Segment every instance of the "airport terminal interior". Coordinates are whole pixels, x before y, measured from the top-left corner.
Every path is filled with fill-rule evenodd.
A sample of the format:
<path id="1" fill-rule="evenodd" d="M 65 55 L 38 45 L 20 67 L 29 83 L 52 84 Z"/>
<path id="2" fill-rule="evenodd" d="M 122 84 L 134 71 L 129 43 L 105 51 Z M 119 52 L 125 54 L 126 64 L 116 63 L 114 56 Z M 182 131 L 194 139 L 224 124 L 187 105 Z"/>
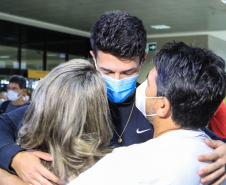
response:
<path id="1" fill-rule="evenodd" d="M 52 0 L 48 1 L 26 0 L 21 1 L 5 0 L 0 0 L 0 73 L 1 91 L 5 90 L 9 77 L 14 74 L 18 74 L 27 78 L 28 89 L 33 90 L 41 76 L 59 64 L 74 58 L 84 58 L 93 61 L 89 53 L 90 49 L 89 34 L 91 27 L 100 16 L 105 12 L 115 10 L 127 11 L 133 14 L 142 20 L 146 28 L 148 41 L 147 47 L 148 56 L 137 82 L 142 82 L 146 77 L 147 73 L 152 67 L 151 60 L 153 55 L 164 43 L 172 41 L 182 41 L 189 44 L 210 48 L 224 59 L 226 60 L 226 26 L 225 22 L 226 18 L 226 5 L 224 0 L 193 0 L 189 1 L 183 0 L 173 0 L 169 1 L 161 0 L 143 0 L 139 1 L 129 0 L 117 0 L 113 1 L 105 0 L 96 0 L 60 1 Z"/>
<path id="2" fill-rule="evenodd" d="M 226 63 L 226 0 L 16 0 L 0 0 L 0 184 L 81 184 L 115 185 L 148 184 L 169 184 L 180 185 L 220 183 L 226 184 L 226 99 L 225 95 Z M 104 14 L 112 11 L 124 11 L 108 15 L 102 19 L 98 19 Z M 129 15 L 123 12 L 130 12 L 133 16 Z M 90 34 L 91 38 L 93 51 L 91 49 Z M 86 59 L 72 61 L 72 59 Z M 95 29 L 90 30 L 94 24 Z M 147 36 L 146 44 L 145 29 Z M 170 43 L 164 48 L 166 43 Z"/>

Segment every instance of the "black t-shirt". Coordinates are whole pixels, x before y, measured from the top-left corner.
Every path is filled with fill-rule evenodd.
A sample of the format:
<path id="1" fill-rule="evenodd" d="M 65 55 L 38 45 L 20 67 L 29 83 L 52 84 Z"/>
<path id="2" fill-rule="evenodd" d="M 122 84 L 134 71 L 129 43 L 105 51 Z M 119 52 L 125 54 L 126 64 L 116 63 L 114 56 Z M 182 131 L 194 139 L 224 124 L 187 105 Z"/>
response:
<path id="1" fill-rule="evenodd" d="M 137 109 L 134 103 L 135 98 L 135 93 L 133 96 L 128 98 L 127 100 L 122 103 L 113 103 L 109 101 L 109 105 L 113 124 L 118 134 L 118 135 L 117 135 L 115 131 L 113 131 L 113 137 L 111 141 L 111 144 L 115 146 L 126 146 L 137 143 L 141 143 L 153 138 L 154 129 L 153 128 L 152 124 L 150 124 L 140 111 Z M 122 142 L 120 144 L 118 141 L 119 137 L 118 136 L 119 134 L 120 137 L 126 125 L 130 115 L 132 108 L 133 107 L 133 110 L 128 124 L 121 138 L 122 138 Z"/>

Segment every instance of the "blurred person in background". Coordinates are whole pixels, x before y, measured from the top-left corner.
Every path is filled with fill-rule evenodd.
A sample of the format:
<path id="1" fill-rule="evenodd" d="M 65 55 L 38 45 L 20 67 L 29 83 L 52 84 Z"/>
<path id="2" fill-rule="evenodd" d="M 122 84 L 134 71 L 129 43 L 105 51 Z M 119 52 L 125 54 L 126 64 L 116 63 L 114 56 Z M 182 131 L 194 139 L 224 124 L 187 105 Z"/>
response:
<path id="1" fill-rule="evenodd" d="M 218 136 L 221 137 L 225 142 L 226 140 L 226 106 L 224 102 L 222 102 L 215 113 L 214 114 L 210 121 L 209 120 L 208 128 L 212 131 Z"/>
<path id="2" fill-rule="evenodd" d="M 2 91 L 0 94 L 0 104 L 6 101 L 7 99 L 8 101 L 7 92 L 3 91 Z"/>
<path id="3" fill-rule="evenodd" d="M 24 99 L 24 97 L 26 93 L 26 80 L 23 76 L 17 75 L 13 75 L 9 80 L 9 84 L 7 87 L 7 94 L 8 100 L 2 103 L 0 109 L 0 114 L 5 113 L 7 113 L 19 108 L 28 104 L 30 103 Z"/>

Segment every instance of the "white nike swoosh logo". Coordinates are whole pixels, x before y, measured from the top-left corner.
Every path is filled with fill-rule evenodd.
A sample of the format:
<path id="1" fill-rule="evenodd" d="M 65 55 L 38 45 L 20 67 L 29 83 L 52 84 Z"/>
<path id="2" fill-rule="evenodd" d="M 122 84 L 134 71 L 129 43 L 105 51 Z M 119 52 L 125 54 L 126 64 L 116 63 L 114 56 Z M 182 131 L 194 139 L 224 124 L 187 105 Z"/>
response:
<path id="1" fill-rule="evenodd" d="M 137 134 L 140 134 L 145 132 L 149 130 L 151 130 L 151 127 L 150 129 L 146 129 L 146 130 L 139 131 L 139 128 L 136 130 Z"/>

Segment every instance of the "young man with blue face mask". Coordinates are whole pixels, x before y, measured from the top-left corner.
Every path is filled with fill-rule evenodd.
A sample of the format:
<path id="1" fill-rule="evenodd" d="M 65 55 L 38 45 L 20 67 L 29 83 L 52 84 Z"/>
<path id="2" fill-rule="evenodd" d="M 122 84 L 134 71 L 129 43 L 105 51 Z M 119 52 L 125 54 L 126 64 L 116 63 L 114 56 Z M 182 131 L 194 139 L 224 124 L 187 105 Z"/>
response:
<path id="1" fill-rule="evenodd" d="M 116 11 L 118 12 L 110 12 L 101 16 L 99 20 L 94 25 L 91 30 L 91 35 L 90 39 L 91 43 L 92 51 L 90 51 L 96 66 L 97 70 L 99 70 L 105 80 L 107 88 L 107 93 L 109 101 L 109 105 L 111 113 L 112 121 L 114 125 L 114 136 L 112 140 L 112 145 L 117 146 L 127 146 L 136 143 L 141 143 L 153 138 L 153 126 L 148 122 L 143 114 L 139 111 L 135 105 L 136 80 L 146 56 L 145 52 L 146 44 L 146 32 L 142 21 L 129 13 Z M 59 183 L 59 179 L 42 166 L 39 161 L 39 157 L 45 160 L 51 160 L 50 156 L 41 152 L 29 153 L 18 147 L 17 150 L 12 150 L 4 165 L 0 167 L 9 170 L 13 168 L 22 179 L 27 182 L 34 182 L 36 183 L 50 185 L 47 180 Z M 217 151 L 205 158 L 207 160 L 218 160 L 222 161 L 222 151 L 226 150 L 226 146 L 220 146 L 218 149 L 216 145 Z M 218 163 L 209 167 L 205 173 L 209 173 L 218 169 L 222 170 L 224 163 L 219 161 Z M 211 175 L 212 179 L 218 178 L 223 172 Z M 0 150 L 0 157 L 5 156 L 6 150 Z"/>
<path id="2" fill-rule="evenodd" d="M 135 92 L 137 84 L 136 83 L 140 70 L 145 60 L 146 55 L 145 51 L 146 45 L 146 31 L 141 20 L 131 14 L 124 12 L 115 11 L 101 16 L 91 29 L 91 38 L 90 36 L 92 51 L 90 51 L 97 68 L 101 73 L 106 83 L 107 89 L 107 94 L 109 101 L 112 118 L 115 127 L 114 130 L 114 136 L 112 140 L 112 145 L 119 146 L 127 146 L 136 143 L 141 143 L 153 137 L 153 127 L 138 110 L 135 105 Z"/>

